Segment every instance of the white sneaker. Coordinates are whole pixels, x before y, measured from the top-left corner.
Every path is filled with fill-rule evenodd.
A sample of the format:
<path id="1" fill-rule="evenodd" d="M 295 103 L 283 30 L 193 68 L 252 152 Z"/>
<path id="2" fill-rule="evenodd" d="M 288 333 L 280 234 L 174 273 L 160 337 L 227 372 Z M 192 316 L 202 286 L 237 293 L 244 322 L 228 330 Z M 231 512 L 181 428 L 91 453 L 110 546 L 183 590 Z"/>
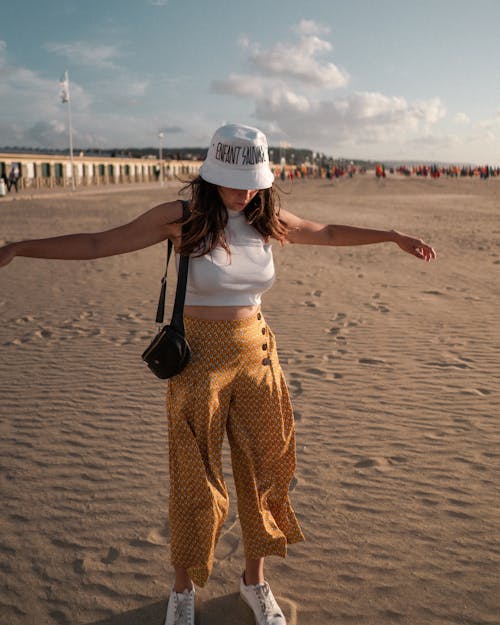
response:
<path id="1" fill-rule="evenodd" d="M 253 585 L 246 585 L 242 576 L 240 582 L 240 594 L 242 598 L 249 606 L 253 611 L 257 625 L 286 625 L 286 621 L 283 613 L 275 599 L 268 583 Z"/>
<path id="2" fill-rule="evenodd" d="M 166 617 L 164 625 L 194 625 L 195 596 L 195 592 L 194 588 L 190 591 L 186 589 L 182 593 L 178 593 L 172 590 L 169 600 Z"/>

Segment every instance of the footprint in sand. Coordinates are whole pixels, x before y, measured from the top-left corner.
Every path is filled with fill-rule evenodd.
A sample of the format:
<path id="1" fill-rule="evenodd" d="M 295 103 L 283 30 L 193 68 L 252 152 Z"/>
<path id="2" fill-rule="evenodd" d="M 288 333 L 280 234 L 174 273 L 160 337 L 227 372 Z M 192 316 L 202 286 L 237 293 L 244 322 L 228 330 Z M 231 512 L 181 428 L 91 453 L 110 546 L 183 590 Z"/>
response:
<path id="1" fill-rule="evenodd" d="M 10 340 L 3 343 L 3 347 L 17 346 L 21 346 L 22 345 L 22 341 L 18 338 L 16 338 L 11 340 Z"/>
<path id="2" fill-rule="evenodd" d="M 146 541 L 150 544 L 154 545 L 163 546 L 168 543 L 169 533 L 169 529 L 168 524 L 162 528 L 155 528 L 150 531 L 147 536 Z"/>
<path id="3" fill-rule="evenodd" d="M 120 553 L 119 549 L 112 547 L 110 547 L 107 552 L 106 556 L 101 559 L 101 562 L 105 564 L 110 564 L 116 560 L 119 557 Z"/>
<path id="4" fill-rule="evenodd" d="M 379 301 L 380 293 L 376 292 L 371 299 L 376 301 L 365 303 L 365 306 L 377 312 L 386 313 L 391 312 L 388 306 L 385 302 Z"/>
<path id="5" fill-rule="evenodd" d="M 465 395 L 482 396 L 486 396 L 491 394 L 491 391 L 487 389 L 481 388 L 471 388 L 469 389 L 465 388 L 460 391 L 461 394 Z"/>
<path id="6" fill-rule="evenodd" d="M 301 395 L 303 391 L 302 384 L 301 382 L 295 379 L 291 379 L 289 383 L 288 384 L 292 398 L 296 398 Z M 291 373 L 292 377 L 293 376 L 298 374 Z"/>
<path id="7" fill-rule="evenodd" d="M 356 326 L 359 323 L 355 321 L 347 322 L 345 313 L 338 313 L 335 317 L 331 319 L 336 325 L 326 329 L 325 328 L 325 332 L 330 335 L 335 337 L 337 341 L 338 340 L 344 341 L 347 339 L 342 335 L 348 332 L 347 328 Z"/>
<path id="8" fill-rule="evenodd" d="M 437 290 L 425 290 L 421 292 L 422 294 L 438 296 L 443 296 L 446 294 L 442 292 Z"/>
<path id="9" fill-rule="evenodd" d="M 354 467 L 360 469 L 366 469 L 387 470 L 398 464 L 403 464 L 407 462 L 407 458 L 400 456 L 385 457 L 379 456 L 381 457 L 366 457 L 362 458 L 357 462 L 355 463 Z"/>
<path id="10" fill-rule="evenodd" d="M 140 315 L 137 313 L 119 313 L 116 315 L 116 319 L 121 322 L 141 323 Z"/>
<path id="11" fill-rule="evenodd" d="M 10 556 L 16 556 L 16 550 L 12 548 L 2 544 L 0 544 L 0 553 Z"/>
<path id="12" fill-rule="evenodd" d="M 127 336 L 123 339 L 121 344 L 125 345 L 130 344 L 136 344 L 142 341 L 143 340 L 141 336 L 138 331 L 134 330 L 130 330 Z"/>
<path id="13" fill-rule="evenodd" d="M 39 329 L 33 333 L 33 337 L 35 338 L 44 339 L 48 339 L 52 337 L 52 332 L 49 330 L 43 329 Z"/>
<path id="14" fill-rule="evenodd" d="M 366 364 L 373 365 L 384 364 L 386 360 L 381 359 L 371 358 L 362 358 L 357 361 L 361 364 Z"/>
<path id="15" fill-rule="evenodd" d="M 145 343 L 149 342 L 152 338 L 151 333 L 146 333 L 140 330 L 129 330 L 125 335 L 125 333 L 118 336 L 110 336 L 106 339 L 110 342 L 120 345 L 125 345 Z"/>
<path id="16" fill-rule="evenodd" d="M 153 548 L 159 546 L 164 546 L 166 543 L 166 541 L 156 542 L 157 538 L 153 537 L 153 540 L 150 540 L 148 535 L 148 539 L 141 539 L 139 538 L 131 540 L 129 543 L 130 547 L 138 548 L 142 550 L 146 548 Z"/>
<path id="17" fill-rule="evenodd" d="M 90 310 L 86 311 L 82 311 L 78 317 L 78 320 L 86 320 L 90 319 L 94 317 L 94 312 Z"/>
<path id="18" fill-rule="evenodd" d="M 31 521 L 31 518 L 23 515 L 17 514 L 11 514 L 10 516 L 9 514 L 10 521 L 11 520 L 16 523 L 27 523 Z"/>
<path id="19" fill-rule="evenodd" d="M 310 368 L 305 370 L 305 373 L 307 373 L 311 375 L 325 377 L 328 373 L 327 371 L 323 369 L 314 368 Z"/>
<path id="20" fill-rule="evenodd" d="M 431 362 L 424 363 L 428 366 L 432 366 L 442 368 L 468 369 L 472 368 L 468 364 L 461 362 L 431 361 Z"/>
<path id="21" fill-rule="evenodd" d="M 312 292 L 308 292 L 307 295 L 310 296 L 314 297 L 318 297 L 318 298 L 322 296 L 322 291 L 320 290 L 316 290 Z"/>
<path id="22" fill-rule="evenodd" d="M 29 315 L 15 319 L 14 322 L 17 324 L 22 324 L 31 323 L 34 321 L 34 317 Z"/>
<path id="23" fill-rule="evenodd" d="M 333 336 L 338 336 L 342 330 L 342 328 L 333 326 L 329 329 L 326 329 L 325 332 Z"/>
<path id="24" fill-rule="evenodd" d="M 66 615 L 65 613 L 60 610 L 51 610 L 50 612 L 49 610 L 49 615 L 53 621 L 57 623 L 59 625 L 70 625 L 71 621 Z"/>

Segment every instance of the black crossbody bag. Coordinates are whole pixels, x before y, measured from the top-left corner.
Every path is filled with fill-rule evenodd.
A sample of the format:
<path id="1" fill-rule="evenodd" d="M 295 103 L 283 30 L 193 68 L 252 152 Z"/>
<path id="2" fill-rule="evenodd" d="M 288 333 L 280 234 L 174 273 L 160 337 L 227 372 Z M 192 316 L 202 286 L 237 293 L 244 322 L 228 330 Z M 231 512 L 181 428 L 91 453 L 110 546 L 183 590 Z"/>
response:
<path id="1" fill-rule="evenodd" d="M 180 259 L 175 299 L 172 317 L 170 323 L 161 328 L 150 344 L 142 354 L 142 358 L 152 372 L 160 379 L 168 379 L 180 373 L 191 360 L 191 351 L 185 335 L 183 316 L 189 261 L 189 256 L 180 255 Z M 169 239 L 166 266 L 162 282 L 156 317 L 156 322 L 161 325 L 164 319 L 168 266 L 173 246 Z M 185 210 L 186 210 L 186 203 L 182 202 Z"/>

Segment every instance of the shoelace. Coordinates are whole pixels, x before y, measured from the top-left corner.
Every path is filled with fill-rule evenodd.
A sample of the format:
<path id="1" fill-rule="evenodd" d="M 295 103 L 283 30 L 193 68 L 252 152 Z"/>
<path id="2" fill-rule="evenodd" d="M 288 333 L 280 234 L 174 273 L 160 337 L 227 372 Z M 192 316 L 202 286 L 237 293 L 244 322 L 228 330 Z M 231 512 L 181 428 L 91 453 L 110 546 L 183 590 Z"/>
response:
<path id="1" fill-rule="evenodd" d="M 264 584 L 255 586 L 255 591 L 261 607 L 263 615 L 267 618 L 270 617 L 279 617 L 282 615 L 278 612 L 273 614 L 273 612 L 277 607 L 276 603 L 270 595 L 270 588 L 268 584 Z"/>
<path id="2" fill-rule="evenodd" d="M 190 625 L 191 609 L 190 611 L 191 605 L 190 597 L 181 593 L 175 593 L 175 619 L 176 625 Z"/>

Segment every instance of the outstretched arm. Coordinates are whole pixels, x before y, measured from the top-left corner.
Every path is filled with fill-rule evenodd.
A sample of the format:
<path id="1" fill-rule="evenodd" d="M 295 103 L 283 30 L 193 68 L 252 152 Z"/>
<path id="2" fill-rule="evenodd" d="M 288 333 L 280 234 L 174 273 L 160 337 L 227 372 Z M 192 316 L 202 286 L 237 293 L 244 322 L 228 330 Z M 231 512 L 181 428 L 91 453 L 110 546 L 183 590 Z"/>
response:
<path id="1" fill-rule="evenodd" d="M 0 249 L 0 267 L 7 264 L 16 256 L 51 259 L 76 260 L 84 260 L 121 254 L 145 248 L 173 236 L 172 224 L 182 218 L 182 204 L 178 201 L 173 201 L 156 206 L 127 224 L 105 231 L 94 233 L 83 233 L 32 240 L 26 240 L 12 243 Z"/>
<path id="2" fill-rule="evenodd" d="M 429 261 L 437 257 L 434 249 L 422 240 L 394 230 L 379 230 L 342 225 L 324 224 L 303 219 L 283 209 L 280 213 L 280 219 L 290 228 L 286 239 L 291 243 L 317 245 L 342 246 L 354 246 L 388 242 L 396 243 L 402 250 L 418 258 Z"/>

